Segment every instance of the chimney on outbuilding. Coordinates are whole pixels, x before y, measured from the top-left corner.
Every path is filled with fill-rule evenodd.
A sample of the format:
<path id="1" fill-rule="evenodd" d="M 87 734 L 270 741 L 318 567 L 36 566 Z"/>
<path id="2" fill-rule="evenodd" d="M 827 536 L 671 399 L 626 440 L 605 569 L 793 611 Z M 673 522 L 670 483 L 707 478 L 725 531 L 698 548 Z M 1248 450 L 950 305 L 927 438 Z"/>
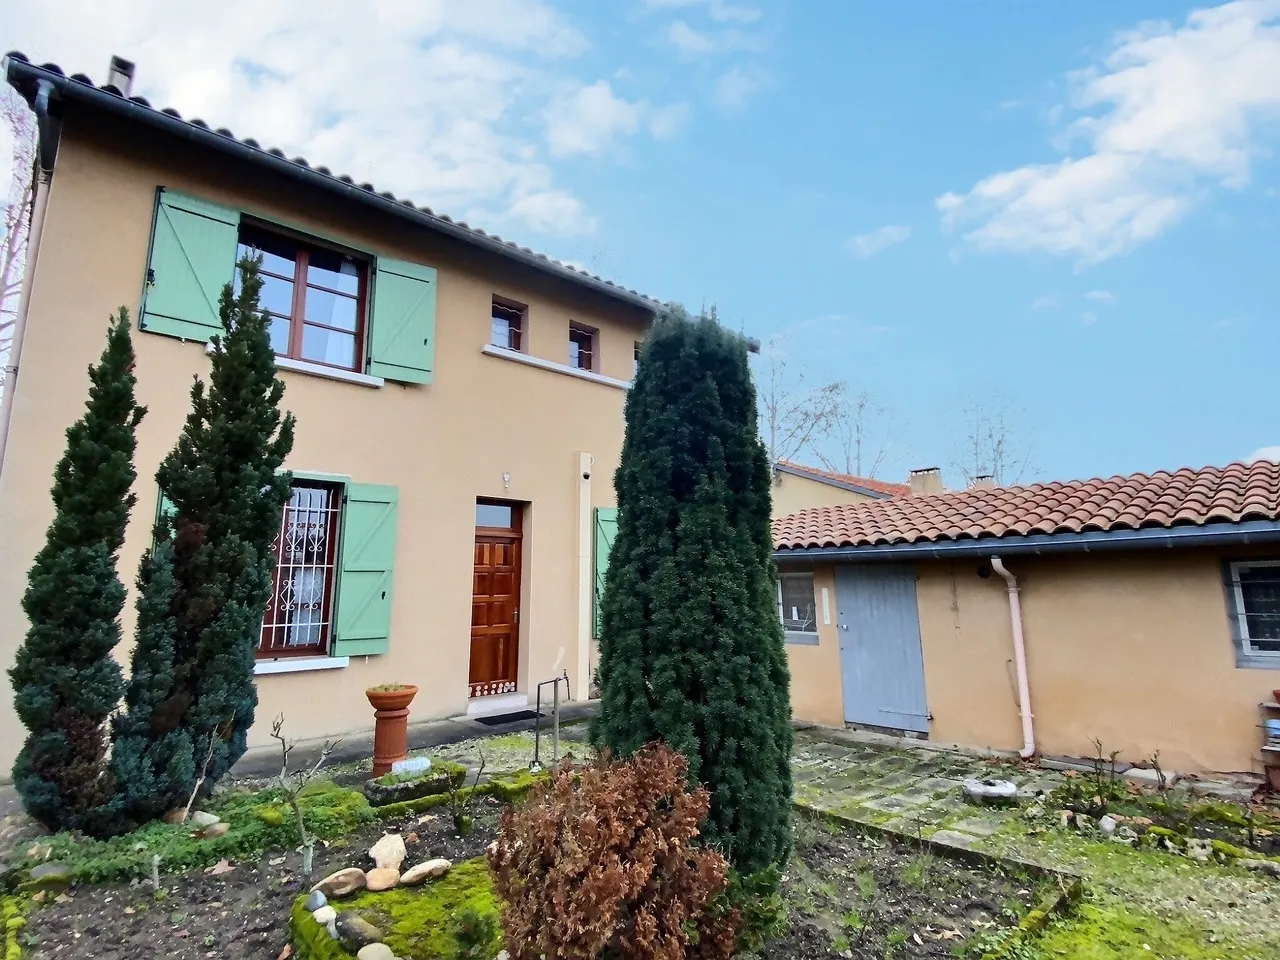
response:
<path id="1" fill-rule="evenodd" d="M 994 489 L 996 485 L 994 476 L 990 474 L 982 474 L 974 477 L 970 484 L 969 489 Z"/>
<path id="2" fill-rule="evenodd" d="M 935 466 L 910 470 L 909 483 L 911 496 L 921 496 L 945 492 L 940 468 Z"/>
<path id="3" fill-rule="evenodd" d="M 110 61 L 107 76 L 106 85 L 113 86 L 126 98 L 131 96 L 132 85 L 136 68 L 134 63 L 122 57 L 113 55 Z"/>

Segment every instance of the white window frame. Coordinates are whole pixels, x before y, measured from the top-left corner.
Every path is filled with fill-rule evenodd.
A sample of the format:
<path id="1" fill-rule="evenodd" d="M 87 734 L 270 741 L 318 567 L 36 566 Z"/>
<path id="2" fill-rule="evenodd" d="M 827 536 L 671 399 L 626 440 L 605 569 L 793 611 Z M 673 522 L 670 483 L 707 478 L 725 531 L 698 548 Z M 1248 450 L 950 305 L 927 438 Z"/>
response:
<path id="1" fill-rule="evenodd" d="M 778 614 L 780 622 L 784 624 L 784 630 L 786 641 L 792 643 L 815 645 L 819 643 L 817 596 L 817 588 L 814 573 L 805 571 L 793 571 L 779 574 L 776 586 L 776 601 Z M 783 579 L 806 579 L 810 586 L 813 594 L 813 609 L 814 613 L 811 630 L 795 630 L 786 627 L 787 619 L 783 606 L 782 595 L 782 583 Z"/>
<path id="2" fill-rule="evenodd" d="M 1237 628 L 1237 639 L 1240 654 L 1245 658 L 1258 658 L 1273 662 L 1276 668 L 1280 668 L 1280 651 L 1262 650 L 1254 647 L 1249 634 L 1248 622 L 1240 579 L 1240 571 L 1257 567 L 1280 567 L 1280 560 L 1250 560 L 1229 562 L 1231 594 Z"/>

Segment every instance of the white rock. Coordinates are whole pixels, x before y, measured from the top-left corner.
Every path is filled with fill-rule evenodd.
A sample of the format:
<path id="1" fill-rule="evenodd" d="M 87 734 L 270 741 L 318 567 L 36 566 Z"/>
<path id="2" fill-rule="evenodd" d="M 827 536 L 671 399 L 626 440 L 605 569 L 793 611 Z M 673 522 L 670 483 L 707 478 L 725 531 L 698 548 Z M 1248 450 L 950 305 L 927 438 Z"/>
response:
<path id="1" fill-rule="evenodd" d="M 220 822 L 220 818 L 216 815 L 210 812 L 197 810 L 191 813 L 186 822 L 194 828 L 203 828 L 211 826 Z"/>
<path id="2" fill-rule="evenodd" d="M 1011 801 L 1016 800 L 1018 792 L 1017 785 L 1010 781 L 1004 780 L 980 780 L 975 778 L 965 780 L 963 786 L 966 795 L 975 801 L 982 802 L 993 800 Z"/>
<path id="3" fill-rule="evenodd" d="M 422 757 L 413 757 L 393 762 L 391 772 L 394 774 L 409 774 L 425 772 L 431 769 L 432 763 L 429 757 L 424 756 Z"/>
<path id="4" fill-rule="evenodd" d="M 1185 853 L 1188 858 L 1203 862 L 1209 861 L 1213 854 L 1212 841 L 1201 838 L 1192 838 L 1187 841 Z"/>
<path id="5" fill-rule="evenodd" d="M 1114 834 L 1119 824 L 1111 815 L 1105 815 L 1098 820 L 1098 826 L 1102 833 L 1109 837 Z"/>
<path id="6" fill-rule="evenodd" d="M 1122 825 L 1117 828 L 1115 832 L 1111 837 L 1111 841 L 1128 845 L 1135 845 L 1138 840 L 1138 834 L 1132 828 Z"/>
<path id="7" fill-rule="evenodd" d="M 381 892 L 392 889 L 399 884 L 400 875 L 397 869 L 379 867 L 366 872 L 366 888 L 371 892 Z"/>
<path id="8" fill-rule="evenodd" d="M 321 891 L 329 898 L 345 896 L 365 887 L 365 872 L 358 868 L 347 868 L 338 871 L 318 882 L 312 889 Z"/>
<path id="9" fill-rule="evenodd" d="M 385 944 L 381 943 L 373 943 L 362 947 L 357 954 L 357 960 L 395 960 L 394 952 Z"/>
<path id="10" fill-rule="evenodd" d="M 398 872 L 407 854 L 403 839 L 399 833 L 388 833 L 378 840 L 369 850 L 369 856 L 379 869 L 392 869 Z"/>
<path id="11" fill-rule="evenodd" d="M 333 906 L 327 904 L 312 912 L 313 917 L 320 925 L 331 926 L 336 921 L 337 911 Z"/>
<path id="12" fill-rule="evenodd" d="M 430 879 L 434 879 L 445 875 L 452 867 L 451 861 L 443 858 L 436 858 L 417 865 L 411 868 L 400 877 L 401 885 L 410 886 L 419 885 Z"/>

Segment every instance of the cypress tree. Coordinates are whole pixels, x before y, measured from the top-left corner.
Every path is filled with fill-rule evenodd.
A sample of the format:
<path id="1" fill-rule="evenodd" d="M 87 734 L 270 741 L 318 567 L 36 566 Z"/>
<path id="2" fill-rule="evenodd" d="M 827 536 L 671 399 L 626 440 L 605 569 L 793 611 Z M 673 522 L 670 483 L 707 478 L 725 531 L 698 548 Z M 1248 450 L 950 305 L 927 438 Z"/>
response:
<path id="1" fill-rule="evenodd" d="M 736 869 L 748 874 L 785 861 L 790 849 L 791 743 L 789 680 L 782 629 L 777 615 L 770 521 L 770 465 L 758 436 L 756 404 L 744 340 L 705 315 L 694 321 L 677 307 L 661 316 L 647 340 L 626 406 L 626 437 L 615 481 L 619 520 L 603 600 L 599 672 L 602 706 L 592 730 L 595 744 L 625 758 L 650 741 L 663 740 L 689 758 L 690 774 L 710 789 L 713 803 L 704 836 L 725 850 Z"/>
<path id="2" fill-rule="evenodd" d="M 241 260 L 239 293 L 228 283 L 220 297 L 221 336 L 214 338 L 208 389 L 198 377 L 191 390 L 191 408 L 176 446 L 162 463 L 155 477 L 174 509 L 156 522 L 156 547 L 145 556 L 139 574 L 139 630 L 124 713 L 117 722 L 113 763 L 123 796 L 124 818 L 143 823 L 188 800 L 203 772 L 209 790 L 243 754 L 257 701 L 252 669 L 263 616 L 272 588 L 272 547 L 292 478 L 280 469 L 293 444 L 294 418 L 279 409 L 285 385 L 277 379 L 267 315 L 258 309 L 258 261 Z"/>
<path id="3" fill-rule="evenodd" d="M 52 829 L 96 830 L 112 792 L 106 768 L 106 721 L 117 706 L 124 686 L 121 671 L 111 652 L 121 638 L 119 618 L 126 595 L 115 566 L 135 497 L 130 491 L 135 478 L 136 427 L 146 412 L 135 400 L 134 356 L 127 310 L 121 308 L 111 325 L 100 362 L 89 369 L 90 389 L 83 416 L 68 428 L 66 451 L 55 469 L 52 498 L 56 513 L 31 570 L 22 604 L 31 625 L 9 674 L 15 693 L 15 710 L 29 733 L 13 767 L 12 777 L 30 815 Z"/>

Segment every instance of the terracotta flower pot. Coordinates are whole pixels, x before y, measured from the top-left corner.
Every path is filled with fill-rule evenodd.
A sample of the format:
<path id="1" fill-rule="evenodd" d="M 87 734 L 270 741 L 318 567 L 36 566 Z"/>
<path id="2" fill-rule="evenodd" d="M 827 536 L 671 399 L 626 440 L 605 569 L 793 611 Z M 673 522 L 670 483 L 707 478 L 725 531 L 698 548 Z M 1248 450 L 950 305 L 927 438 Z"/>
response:
<path id="1" fill-rule="evenodd" d="M 1280 689 L 1276 689 L 1272 691 L 1273 702 L 1279 704 L 1280 704 Z"/>
<path id="2" fill-rule="evenodd" d="M 407 758 L 407 724 L 410 704 L 418 692 L 417 685 L 400 685 L 389 689 L 368 688 L 365 695 L 375 710 L 374 754 L 372 775 L 376 778 L 390 772 L 394 763 Z"/>

